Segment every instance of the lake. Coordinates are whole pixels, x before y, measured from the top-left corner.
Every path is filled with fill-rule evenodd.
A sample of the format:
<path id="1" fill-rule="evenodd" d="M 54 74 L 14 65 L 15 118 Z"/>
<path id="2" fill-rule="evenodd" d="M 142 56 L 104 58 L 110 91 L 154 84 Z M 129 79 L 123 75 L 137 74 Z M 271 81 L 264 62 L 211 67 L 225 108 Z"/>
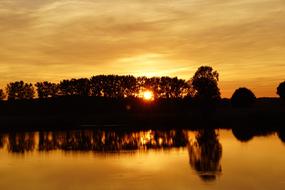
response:
<path id="1" fill-rule="evenodd" d="M 6 190 L 13 189 L 29 190 L 34 189 L 48 190 L 53 189 L 87 189 L 137 189 L 141 190 L 146 189 L 233 189 L 270 189 L 279 190 L 284 189 L 285 183 L 285 135 L 281 132 L 262 132 L 247 134 L 244 130 L 204 129 L 195 131 L 179 129 L 173 130 L 145 130 L 139 131 L 106 129 L 86 130 L 62 131 L 12 132 L 0 133 L 0 189 Z"/>

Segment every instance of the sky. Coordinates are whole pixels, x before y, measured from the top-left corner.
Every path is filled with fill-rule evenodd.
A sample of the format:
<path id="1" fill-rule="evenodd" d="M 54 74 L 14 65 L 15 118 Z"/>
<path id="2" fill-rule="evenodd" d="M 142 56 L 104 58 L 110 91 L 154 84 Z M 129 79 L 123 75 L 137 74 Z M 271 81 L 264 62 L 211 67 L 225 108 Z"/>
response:
<path id="1" fill-rule="evenodd" d="M 280 82 L 285 81 L 285 0 L 279 0 L 0 0 L 0 87 L 4 88 L 7 83 L 12 81 L 21 80 L 28 82 L 45 81 L 58 82 L 63 79 L 86 77 L 99 74 L 131 74 L 137 76 L 175 76 L 187 80 L 191 78 L 200 65 L 210 65 L 221 74 L 219 85 L 223 97 L 230 97 L 235 89 L 239 87 L 249 87 L 258 97 L 271 96 L 276 96 L 276 88 Z"/>

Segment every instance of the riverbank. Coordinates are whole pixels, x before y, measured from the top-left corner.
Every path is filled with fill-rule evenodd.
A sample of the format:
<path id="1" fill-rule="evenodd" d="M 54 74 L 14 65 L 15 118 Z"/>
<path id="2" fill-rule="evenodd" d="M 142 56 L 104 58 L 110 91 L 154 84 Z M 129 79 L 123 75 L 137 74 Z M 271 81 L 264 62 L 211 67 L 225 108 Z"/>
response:
<path id="1" fill-rule="evenodd" d="M 140 129 L 145 128 L 187 128 L 191 129 L 208 128 L 230 128 L 248 126 L 261 126 L 264 128 L 269 128 L 276 129 L 282 126 L 285 110 L 284 102 L 273 98 L 263 98 L 258 100 L 254 106 L 247 108 L 234 108 L 230 105 L 229 101 L 225 100 L 217 105 L 214 110 L 204 109 L 187 102 L 184 100 L 175 100 L 155 102 L 141 102 L 137 100 L 111 101 L 94 99 L 90 102 L 85 99 L 71 99 L 62 101 L 54 100 L 38 101 L 40 100 L 29 101 L 7 102 L 1 103 L 0 119 L 1 125 L 0 130 L 32 130 L 65 129 L 88 128 L 136 128 Z"/>

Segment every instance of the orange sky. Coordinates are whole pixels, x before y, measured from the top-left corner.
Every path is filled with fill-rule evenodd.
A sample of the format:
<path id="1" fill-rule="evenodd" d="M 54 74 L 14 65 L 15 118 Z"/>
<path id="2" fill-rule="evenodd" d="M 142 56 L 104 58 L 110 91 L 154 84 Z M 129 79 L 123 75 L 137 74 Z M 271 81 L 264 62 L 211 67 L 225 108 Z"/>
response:
<path id="1" fill-rule="evenodd" d="M 166 75 L 189 79 L 200 65 L 210 65 L 220 72 L 220 85 L 223 97 L 229 97 L 237 87 L 244 86 L 251 88 L 257 96 L 276 96 L 276 86 L 285 79 L 285 0 L 103 0 L 46 0 L 42 1 L 34 0 L 0 0 L 0 84 L 3 88 L 7 82 L 21 79 L 30 82 L 47 80 L 56 82 L 64 78 L 81 77 L 87 77 L 98 74 L 128 74 L 154 76 Z"/>

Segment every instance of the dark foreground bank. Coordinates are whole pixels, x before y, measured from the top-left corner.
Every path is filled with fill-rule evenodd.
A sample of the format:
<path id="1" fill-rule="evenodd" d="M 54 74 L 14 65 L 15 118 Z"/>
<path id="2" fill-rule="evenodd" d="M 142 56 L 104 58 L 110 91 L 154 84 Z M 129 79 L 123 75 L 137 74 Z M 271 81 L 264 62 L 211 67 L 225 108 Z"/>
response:
<path id="1" fill-rule="evenodd" d="M 213 106 L 206 105 L 201 106 L 193 101 L 185 99 L 180 99 L 158 100 L 149 102 L 134 98 L 122 99 L 114 99 L 87 97 L 86 98 L 78 97 L 60 97 L 60 98 L 41 100 L 7 101 L 1 102 L 0 109 L 0 119 L 1 125 L 0 130 L 36 130 L 59 129 L 96 128 L 125 128 L 137 129 L 148 128 L 152 129 L 161 128 L 186 128 L 190 129 L 209 128 L 229 128 L 257 126 L 264 128 L 275 129 L 282 128 L 285 114 L 285 104 L 280 99 L 270 98 L 264 98 L 258 99 L 254 106 L 246 108 L 233 108 L 228 100 L 224 100 Z"/>

